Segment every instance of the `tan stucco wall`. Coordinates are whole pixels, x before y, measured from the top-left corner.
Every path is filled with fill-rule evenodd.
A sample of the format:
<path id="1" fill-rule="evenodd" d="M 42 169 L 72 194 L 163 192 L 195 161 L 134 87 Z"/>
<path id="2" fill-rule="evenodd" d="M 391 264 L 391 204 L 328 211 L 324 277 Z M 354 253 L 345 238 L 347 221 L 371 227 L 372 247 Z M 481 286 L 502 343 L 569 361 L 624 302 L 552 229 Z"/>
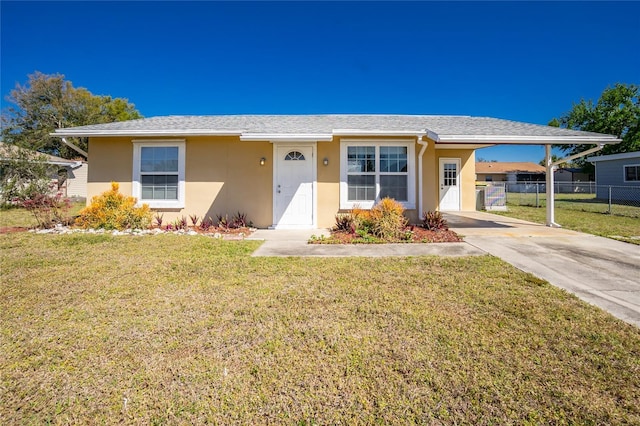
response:
<path id="1" fill-rule="evenodd" d="M 475 197 L 475 151 L 471 149 L 435 149 L 433 142 L 430 142 L 423 159 L 424 187 L 424 195 L 423 208 L 425 211 L 432 210 L 438 210 L 439 200 L 439 164 L 440 158 L 459 158 L 461 166 L 460 172 L 461 210 L 466 211 L 474 211 L 476 206 Z"/>
<path id="2" fill-rule="evenodd" d="M 165 223 L 179 217 L 194 214 L 203 217 L 224 214 L 231 216 L 238 212 L 246 213 L 255 226 L 263 228 L 273 225 L 273 144 L 266 142 L 243 142 L 237 137 L 186 137 L 185 209 L 163 210 Z M 89 149 L 88 199 L 109 189 L 111 181 L 119 182 L 122 194 L 132 195 L 133 138 L 111 138 L 90 138 Z M 473 150 L 436 150 L 433 141 L 428 141 L 428 146 L 423 157 L 423 210 L 438 210 L 439 157 L 461 158 L 461 210 L 475 210 L 475 156 Z M 317 225 L 321 228 L 332 227 L 340 207 L 340 138 L 336 137 L 332 142 L 318 142 L 316 146 L 317 176 Z M 413 223 L 417 223 L 422 212 L 418 212 L 418 155 L 422 146 L 415 143 L 416 162 L 414 166 L 416 171 L 416 209 L 407 211 L 407 215 Z M 265 166 L 259 166 L 260 157 L 266 158 Z M 329 161 L 327 167 L 322 163 L 325 158 Z"/>
<path id="3" fill-rule="evenodd" d="M 273 171 L 272 146 L 269 142 L 241 142 L 239 138 L 205 137 L 186 138 L 185 155 L 185 209 L 162 209 L 164 222 L 175 220 L 179 217 L 194 214 L 203 217 L 227 214 L 231 217 L 238 212 L 247 213 L 249 219 L 258 227 L 269 227 L 272 223 L 272 175 Z M 132 138 L 91 138 L 90 143 L 88 190 L 90 198 L 109 189 L 111 181 L 120 182 L 121 193 L 132 195 L 133 151 Z M 260 157 L 268 158 L 264 166 L 259 166 Z"/>
<path id="4" fill-rule="evenodd" d="M 506 174 L 487 174 L 479 173 L 481 174 L 477 174 L 477 181 L 480 182 L 486 182 L 487 180 L 487 176 L 489 176 L 492 178 L 492 182 L 506 182 L 507 178 Z"/>
<path id="5" fill-rule="evenodd" d="M 200 216 L 210 216 L 215 219 L 216 214 L 227 214 L 231 217 L 238 212 L 246 213 L 255 226 L 266 227 L 272 225 L 272 185 L 273 161 L 267 160 L 264 166 L 260 166 L 260 158 L 270 159 L 272 155 L 272 145 L 267 142 L 243 142 L 236 138 L 188 138 L 186 143 L 185 208 L 179 214 L 196 214 Z"/>
<path id="6" fill-rule="evenodd" d="M 89 143 L 89 151 L 88 162 L 90 166 L 88 170 L 87 197 L 87 203 L 90 203 L 91 198 L 104 192 L 110 189 L 112 180 L 120 184 L 120 192 L 127 195 L 131 195 L 133 166 L 132 162 L 133 152 L 133 146 L 130 138 L 90 138 Z"/>
<path id="7" fill-rule="evenodd" d="M 319 228 L 327 228 L 335 225 L 335 215 L 339 211 L 340 201 L 340 186 L 339 182 L 340 178 L 340 143 L 338 138 L 334 138 L 333 142 L 319 142 L 317 145 L 317 186 L 318 190 L 317 199 L 318 203 L 317 210 Z M 329 161 L 328 165 L 324 166 L 323 161 L 325 158 Z"/>

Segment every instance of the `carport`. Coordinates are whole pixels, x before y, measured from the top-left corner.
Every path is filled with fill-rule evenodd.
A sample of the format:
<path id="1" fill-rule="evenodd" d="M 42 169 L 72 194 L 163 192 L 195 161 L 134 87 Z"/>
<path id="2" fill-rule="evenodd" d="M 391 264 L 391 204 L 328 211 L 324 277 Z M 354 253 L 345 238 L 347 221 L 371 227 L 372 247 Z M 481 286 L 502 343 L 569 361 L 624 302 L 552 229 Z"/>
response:
<path id="1" fill-rule="evenodd" d="M 463 134 L 448 134 L 446 131 L 442 133 L 427 130 L 425 134 L 439 145 L 444 147 L 448 144 L 466 144 L 478 149 L 500 145 L 541 145 L 545 146 L 546 194 L 547 201 L 546 212 L 546 225 L 550 227 L 561 227 L 555 222 L 554 203 L 554 172 L 559 165 L 581 157 L 589 155 L 601 150 L 607 145 L 620 143 L 622 140 L 613 135 L 571 130 L 548 126 L 537 126 L 524 123 L 507 122 L 511 125 L 506 125 L 501 128 L 484 128 L 482 134 L 470 132 Z M 593 145 L 595 146 L 577 154 L 565 157 L 553 162 L 551 152 L 554 145 Z"/>

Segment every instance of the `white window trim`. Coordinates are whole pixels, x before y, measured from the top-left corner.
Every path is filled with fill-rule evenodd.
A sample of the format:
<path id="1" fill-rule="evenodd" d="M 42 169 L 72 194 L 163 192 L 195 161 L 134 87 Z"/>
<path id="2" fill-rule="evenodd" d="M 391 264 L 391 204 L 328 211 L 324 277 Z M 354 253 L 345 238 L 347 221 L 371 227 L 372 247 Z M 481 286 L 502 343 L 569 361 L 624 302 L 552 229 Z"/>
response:
<path id="1" fill-rule="evenodd" d="M 364 209 L 371 209 L 379 199 L 380 187 L 379 178 L 380 174 L 379 161 L 380 163 L 379 150 L 379 146 L 399 146 L 407 148 L 407 201 L 399 201 L 405 209 L 416 209 L 416 195 L 415 184 L 416 180 L 415 161 L 415 141 L 391 139 L 375 139 L 371 140 L 355 139 L 342 139 L 340 147 L 340 209 L 351 209 L 357 207 Z M 347 148 L 351 146 L 376 146 L 376 200 L 372 201 L 348 201 L 348 169 Z"/>
<path id="2" fill-rule="evenodd" d="M 184 139 L 164 139 L 160 140 L 133 140 L 133 175 L 132 188 L 133 196 L 138 199 L 138 205 L 148 204 L 150 208 L 155 208 L 160 209 L 164 208 L 171 209 L 184 208 L 185 204 L 185 158 L 186 144 Z M 141 182 L 141 147 L 178 147 L 178 200 L 141 200 L 142 193 Z"/>
<path id="3" fill-rule="evenodd" d="M 628 182 L 640 182 L 640 179 L 634 180 L 627 180 L 627 176 L 626 169 L 628 167 L 639 167 L 640 169 L 640 164 L 626 164 L 624 165 L 623 166 L 623 180 L 625 183 Z"/>

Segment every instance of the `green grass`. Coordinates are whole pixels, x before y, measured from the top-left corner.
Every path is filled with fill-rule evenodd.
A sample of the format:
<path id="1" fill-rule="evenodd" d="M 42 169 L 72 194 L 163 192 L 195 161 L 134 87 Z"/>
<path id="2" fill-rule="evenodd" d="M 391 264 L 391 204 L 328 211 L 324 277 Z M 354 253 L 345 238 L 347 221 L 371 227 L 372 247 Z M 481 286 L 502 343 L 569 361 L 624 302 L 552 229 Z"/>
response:
<path id="1" fill-rule="evenodd" d="M 0 211 L 0 227 L 22 227 L 31 228 L 36 226 L 37 222 L 33 215 L 28 211 L 22 208 L 2 208 Z M 73 202 L 69 210 L 68 214 L 70 217 L 77 215 L 80 210 L 87 205 L 83 202 Z"/>
<path id="2" fill-rule="evenodd" d="M 613 203 L 609 212 L 609 203 L 605 200 L 596 199 L 594 194 L 574 193 L 570 194 L 560 193 L 555 195 L 555 202 L 556 208 L 567 210 L 610 214 L 614 216 L 622 216 L 640 219 L 640 206 L 636 205 L 631 205 L 633 202 L 621 203 Z M 546 207 L 546 193 L 536 195 L 535 193 L 512 193 L 507 193 L 507 201 L 508 205 L 530 206 Z"/>
<path id="3" fill-rule="evenodd" d="M 250 258 L 259 242 L 226 242 L 199 236 L 118 237 L 80 234 L 56 236 L 21 233 L 0 236 L 2 282 L 0 289 L 0 417 L 5 424 L 194 424 L 388 424 L 640 424 L 640 330 L 492 257 L 446 258 Z"/>
<path id="4" fill-rule="evenodd" d="M 640 239 L 631 237 L 636 237 L 640 236 L 640 218 L 636 218 L 627 216 L 619 216 L 600 213 L 580 211 L 564 208 L 557 205 L 555 211 L 555 221 L 565 228 L 587 233 L 616 239 L 635 244 L 640 244 Z M 528 206 L 508 205 L 508 211 L 504 212 L 495 211 L 491 213 L 503 215 L 542 224 L 546 223 L 546 208 L 539 208 Z"/>

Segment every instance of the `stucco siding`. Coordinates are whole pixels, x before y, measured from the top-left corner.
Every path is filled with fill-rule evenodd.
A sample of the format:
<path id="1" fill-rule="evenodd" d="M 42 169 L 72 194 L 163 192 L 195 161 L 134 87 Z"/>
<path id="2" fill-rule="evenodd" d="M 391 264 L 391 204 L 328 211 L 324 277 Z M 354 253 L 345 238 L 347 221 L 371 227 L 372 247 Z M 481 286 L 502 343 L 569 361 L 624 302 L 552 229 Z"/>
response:
<path id="1" fill-rule="evenodd" d="M 461 211 L 471 211 L 475 210 L 476 204 L 475 186 L 476 182 L 475 167 L 475 151 L 468 149 L 463 150 L 444 149 L 440 150 L 435 150 L 436 156 L 434 163 L 435 185 L 431 186 L 436 194 L 436 201 L 439 205 L 439 162 L 440 158 L 460 158 L 460 190 L 461 194 L 460 207 Z"/>
<path id="2" fill-rule="evenodd" d="M 174 220 L 179 217 L 195 214 L 201 217 L 211 216 L 214 220 L 217 214 L 227 214 L 231 217 L 238 212 L 246 213 L 258 228 L 272 225 L 272 177 L 273 163 L 270 159 L 272 154 L 272 145 L 267 142 L 242 142 L 237 138 L 196 137 L 186 139 L 185 154 L 185 209 L 153 209 L 162 213 L 165 222 Z M 90 165 L 88 180 L 88 199 L 109 189 L 112 181 L 119 182 L 121 193 L 132 196 L 133 153 L 133 138 L 91 138 L 90 143 Z M 262 157 L 269 159 L 264 166 L 259 165 Z"/>
<path id="3" fill-rule="evenodd" d="M 201 217 L 211 216 L 214 220 L 218 214 L 233 216 L 237 212 L 246 213 L 249 220 L 259 227 L 267 227 L 271 225 L 272 211 L 272 179 L 273 161 L 266 161 L 262 167 L 259 162 L 262 157 L 270 158 L 272 154 L 272 146 L 267 142 L 242 142 L 237 138 L 204 138 L 188 138 L 186 142 L 185 208 L 179 211 L 177 215 L 186 215 L 195 214 Z"/>
<path id="4" fill-rule="evenodd" d="M 273 204 L 274 144 L 267 142 L 254 142 L 242 141 L 237 137 L 185 137 L 185 189 L 184 208 L 166 209 L 155 209 L 163 214 L 165 223 L 182 216 L 196 215 L 215 219 L 217 214 L 227 214 L 231 216 L 238 212 L 246 213 L 255 226 L 262 228 L 273 226 Z M 134 138 L 107 137 L 103 138 L 91 138 L 89 143 L 90 163 L 87 190 L 89 199 L 109 189 L 112 181 L 118 182 L 122 193 L 132 196 Z M 316 202 L 315 209 L 317 227 L 324 228 L 333 226 L 336 214 L 340 211 L 340 176 L 342 160 L 340 146 L 341 138 L 336 137 L 330 142 L 317 142 L 316 147 Z M 436 150 L 430 141 L 423 157 L 423 210 L 437 210 L 439 202 L 438 184 L 439 172 L 438 162 L 440 157 L 459 158 L 461 163 L 460 176 L 461 210 L 475 210 L 475 155 L 473 150 Z M 416 208 L 405 212 L 412 223 L 419 222 L 422 212 L 418 212 L 419 192 L 418 154 L 423 146 L 416 143 L 414 147 L 416 156 L 412 159 L 415 172 L 415 198 Z M 380 138 L 357 138 L 365 141 Z M 407 137 L 407 141 L 415 143 L 415 139 Z M 264 165 L 259 164 L 262 157 L 266 160 Z M 159 141 L 164 138 L 152 138 Z M 329 164 L 324 165 L 325 158 Z"/>
<path id="5" fill-rule="evenodd" d="M 92 197 L 96 196 L 110 189 L 112 181 L 120 183 L 120 191 L 124 194 L 131 195 L 132 171 L 133 152 L 131 138 L 89 138 L 89 151 L 88 162 L 90 165 L 88 172 L 87 193 L 87 204 L 89 204 Z"/>
<path id="6" fill-rule="evenodd" d="M 319 142 L 317 145 L 317 217 L 318 228 L 327 228 L 332 227 L 335 223 L 335 216 L 339 210 L 340 204 L 340 145 L 339 138 L 334 138 L 333 142 Z M 326 166 L 322 163 L 326 157 L 328 163 Z"/>
<path id="7" fill-rule="evenodd" d="M 507 180 L 507 174 L 486 174 L 480 173 L 476 175 L 476 180 L 479 182 L 506 182 Z M 486 179 L 490 178 L 490 180 Z"/>

